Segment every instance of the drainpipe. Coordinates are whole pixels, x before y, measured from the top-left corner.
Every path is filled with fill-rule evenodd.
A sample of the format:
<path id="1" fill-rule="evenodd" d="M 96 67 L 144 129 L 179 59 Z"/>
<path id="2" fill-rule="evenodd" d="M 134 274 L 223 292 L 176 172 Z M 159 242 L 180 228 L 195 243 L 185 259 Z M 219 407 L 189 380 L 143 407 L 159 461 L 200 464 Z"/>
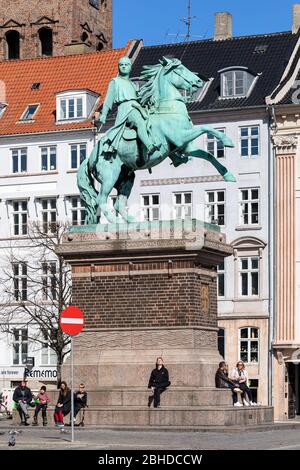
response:
<path id="1" fill-rule="evenodd" d="M 268 224 L 269 228 L 268 233 L 268 287 L 269 291 L 268 300 L 269 322 L 268 335 L 268 405 L 273 407 L 273 390 L 274 386 L 273 367 L 273 351 L 272 347 L 275 336 L 276 314 L 276 293 L 275 289 L 276 281 L 276 246 L 275 229 L 276 225 L 275 214 L 275 193 L 276 189 L 274 183 L 276 176 L 276 167 L 275 163 L 276 153 L 275 149 L 272 143 L 272 130 L 276 129 L 276 119 L 274 106 L 268 107 L 267 110 L 269 115 L 268 130 L 268 214 Z"/>

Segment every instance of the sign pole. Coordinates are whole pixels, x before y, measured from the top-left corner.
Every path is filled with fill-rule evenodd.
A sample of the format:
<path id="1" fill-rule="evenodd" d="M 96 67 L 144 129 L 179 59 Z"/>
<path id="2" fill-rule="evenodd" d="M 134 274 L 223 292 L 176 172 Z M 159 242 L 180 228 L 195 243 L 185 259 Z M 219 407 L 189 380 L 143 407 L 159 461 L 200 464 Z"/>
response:
<path id="1" fill-rule="evenodd" d="M 73 444 L 74 440 L 74 345 L 73 336 L 71 336 L 71 441 Z"/>
<path id="2" fill-rule="evenodd" d="M 73 336 L 79 334 L 82 330 L 84 326 L 84 314 L 78 307 L 74 306 L 70 306 L 65 308 L 62 312 L 60 316 L 60 326 L 63 332 L 71 337 L 71 386 L 70 384 L 71 392 L 71 409 L 70 413 L 71 419 L 71 442 L 74 443 L 74 343 Z"/>

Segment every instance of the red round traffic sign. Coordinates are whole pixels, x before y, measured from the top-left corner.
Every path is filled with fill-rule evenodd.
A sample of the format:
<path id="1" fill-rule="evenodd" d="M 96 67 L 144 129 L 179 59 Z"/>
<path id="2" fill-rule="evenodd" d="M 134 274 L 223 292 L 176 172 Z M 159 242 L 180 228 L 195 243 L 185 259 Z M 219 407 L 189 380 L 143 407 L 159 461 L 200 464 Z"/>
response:
<path id="1" fill-rule="evenodd" d="M 84 326 L 84 315 L 82 311 L 78 307 L 74 306 L 70 306 L 65 308 L 61 314 L 60 319 L 60 326 L 63 332 L 69 335 L 74 335 L 79 334 L 82 330 Z"/>

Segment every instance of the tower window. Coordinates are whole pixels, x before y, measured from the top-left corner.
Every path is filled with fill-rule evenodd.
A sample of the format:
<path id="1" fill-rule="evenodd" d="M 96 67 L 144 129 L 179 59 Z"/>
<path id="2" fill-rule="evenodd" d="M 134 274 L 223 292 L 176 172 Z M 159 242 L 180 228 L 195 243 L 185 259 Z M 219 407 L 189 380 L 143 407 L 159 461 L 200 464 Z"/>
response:
<path id="1" fill-rule="evenodd" d="M 18 31 L 14 30 L 6 32 L 7 52 L 7 58 L 10 60 L 15 59 L 19 59 L 20 57 L 20 35 Z"/>
<path id="2" fill-rule="evenodd" d="M 100 40 L 97 46 L 97 51 L 102 51 L 104 47 L 104 45 Z"/>
<path id="3" fill-rule="evenodd" d="M 89 38 L 88 34 L 85 32 L 83 32 L 81 36 L 81 38 L 82 42 L 86 42 Z"/>
<path id="4" fill-rule="evenodd" d="M 39 36 L 41 47 L 41 55 L 46 56 L 52 56 L 53 54 L 53 33 L 51 29 L 49 28 L 41 28 L 39 31 Z"/>

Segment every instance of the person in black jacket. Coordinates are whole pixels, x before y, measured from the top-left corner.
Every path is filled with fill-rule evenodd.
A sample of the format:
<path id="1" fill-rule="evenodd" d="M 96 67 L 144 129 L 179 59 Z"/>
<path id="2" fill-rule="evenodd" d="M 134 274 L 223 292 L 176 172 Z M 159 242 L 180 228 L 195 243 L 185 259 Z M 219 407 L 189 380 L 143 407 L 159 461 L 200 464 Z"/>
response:
<path id="1" fill-rule="evenodd" d="M 13 401 L 16 402 L 18 411 L 21 419 L 21 425 L 29 426 L 28 425 L 27 420 L 29 417 L 27 407 L 29 404 L 33 399 L 32 393 L 29 387 L 27 387 L 27 381 L 22 381 L 20 385 L 14 391 L 13 397 Z"/>
<path id="2" fill-rule="evenodd" d="M 220 363 L 215 375 L 215 382 L 216 388 L 230 388 L 232 392 L 232 394 L 233 402 L 234 406 L 242 406 L 238 401 L 237 396 L 237 392 L 238 394 L 240 390 L 242 394 L 243 397 L 243 393 L 240 389 L 239 385 L 238 385 L 228 377 L 228 369 L 227 365 L 225 361 L 220 362 Z"/>
<path id="3" fill-rule="evenodd" d="M 71 410 L 71 391 L 68 387 L 66 382 L 62 381 L 60 384 L 60 390 L 54 414 L 55 425 L 58 427 L 62 427 L 64 426 L 63 417 L 69 414 Z"/>
<path id="4" fill-rule="evenodd" d="M 80 410 L 88 406 L 87 403 L 87 393 L 85 390 L 85 385 L 82 383 L 80 383 L 79 388 L 79 390 L 75 391 L 74 394 L 74 415 L 73 420 L 74 418 L 74 425 L 76 422 L 76 417 Z M 70 427 L 71 423 L 71 415 L 70 418 L 70 423 L 65 425 Z M 83 425 L 83 418 L 81 421 L 81 425 Z"/>
<path id="5" fill-rule="evenodd" d="M 153 396 L 149 396 L 148 403 L 149 408 L 154 399 L 154 408 L 160 408 L 160 396 L 162 392 L 166 390 L 166 389 L 171 383 L 169 380 L 169 375 L 168 371 L 164 366 L 163 357 L 158 357 L 156 361 L 156 367 L 152 370 L 151 375 L 149 381 L 148 388 L 151 388 L 153 392 Z"/>

